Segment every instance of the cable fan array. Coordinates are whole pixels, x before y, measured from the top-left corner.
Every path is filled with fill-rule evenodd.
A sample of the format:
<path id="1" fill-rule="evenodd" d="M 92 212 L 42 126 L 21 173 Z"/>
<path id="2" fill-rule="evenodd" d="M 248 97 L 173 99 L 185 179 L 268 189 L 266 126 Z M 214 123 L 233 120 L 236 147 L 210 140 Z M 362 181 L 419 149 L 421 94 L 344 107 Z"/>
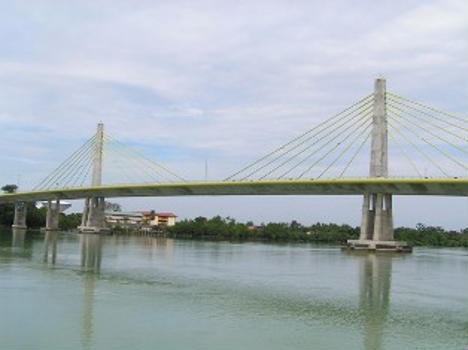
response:
<path id="1" fill-rule="evenodd" d="M 157 162 L 154 161 L 132 148 L 125 145 L 108 134 L 104 134 L 105 155 L 104 162 L 103 181 L 106 183 L 157 183 L 180 182 L 185 182 L 186 180 L 172 171 Z"/>
<path id="2" fill-rule="evenodd" d="M 370 94 L 354 104 L 255 161 L 228 177 L 223 181 L 243 181 L 272 179 L 331 178 L 341 178 L 345 176 L 368 177 L 370 147 L 374 102 L 374 94 Z M 468 120 L 395 94 L 391 92 L 386 92 L 386 99 L 389 163 L 390 175 L 404 177 L 411 175 L 421 177 L 468 177 Z M 131 184 L 185 182 L 184 179 L 165 167 L 120 142 L 104 132 L 102 143 L 102 184 Z M 86 186 L 91 184 L 93 163 L 96 158 L 98 139 L 98 133 L 88 140 L 48 176 L 36 186 L 34 190 L 60 189 Z M 400 159 L 405 159 L 405 163 L 400 163 Z"/>
<path id="3" fill-rule="evenodd" d="M 184 179 L 165 167 L 141 154 L 141 153 L 131 148 L 126 146 L 108 134 L 103 134 L 102 161 L 102 184 L 133 184 L 156 183 L 179 182 L 185 181 Z M 88 140 L 69 157 L 63 162 L 49 175 L 33 189 L 38 191 L 42 190 L 72 188 L 87 186 L 91 184 L 93 164 L 97 150 L 97 135 L 94 136 Z"/>
<path id="4" fill-rule="evenodd" d="M 374 94 L 371 94 L 339 113 L 276 149 L 225 179 L 225 181 L 249 181 L 249 180 L 318 178 L 341 178 L 346 175 L 368 176 L 370 147 L 369 142 L 371 131 Z M 398 173 L 391 172 L 391 176 L 400 176 L 405 177 L 411 174 L 420 177 L 437 176 L 452 177 L 467 177 L 468 151 L 467 139 L 462 135 L 468 133 L 467 120 L 392 93 L 386 93 L 386 101 L 390 159 L 389 163 L 390 171 L 396 168 Z M 410 166 L 406 168 L 399 164 L 399 160 L 404 158 Z M 365 160 L 357 156 L 363 153 L 363 149 L 367 149 Z M 349 171 L 353 165 L 353 172 Z"/>
<path id="5" fill-rule="evenodd" d="M 263 157 L 252 163 L 225 179 L 225 181 L 239 180 L 240 181 L 272 179 L 301 178 L 320 178 L 332 173 L 335 177 L 342 177 L 349 170 L 351 165 L 362 150 L 370 136 L 371 131 L 373 104 L 373 93 L 363 98 L 354 104 L 269 153 Z"/>
<path id="6" fill-rule="evenodd" d="M 464 119 L 418 102 L 410 100 L 391 92 L 386 92 L 389 142 L 393 143 L 403 156 L 416 176 L 423 177 L 441 176 L 446 177 L 466 177 L 468 173 L 468 140 L 465 136 L 468 132 L 468 121 Z"/>

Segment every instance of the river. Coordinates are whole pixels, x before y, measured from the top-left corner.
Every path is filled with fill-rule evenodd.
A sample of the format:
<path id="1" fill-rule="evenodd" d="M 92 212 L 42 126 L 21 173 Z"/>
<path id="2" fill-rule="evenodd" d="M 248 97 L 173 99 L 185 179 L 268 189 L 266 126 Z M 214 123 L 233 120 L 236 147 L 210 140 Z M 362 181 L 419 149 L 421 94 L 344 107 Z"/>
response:
<path id="1" fill-rule="evenodd" d="M 89 349 L 113 348 L 228 349 L 292 349 L 296 348 L 337 349 L 465 349 L 468 342 L 468 250 L 416 248 L 411 254 L 360 254 L 343 252 L 336 246 L 301 244 L 281 244 L 206 242 L 145 237 L 82 235 L 71 233 L 46 233 L 3 230 L 0 235 L 0 348 L 61 348 L 66 347 Z"/>

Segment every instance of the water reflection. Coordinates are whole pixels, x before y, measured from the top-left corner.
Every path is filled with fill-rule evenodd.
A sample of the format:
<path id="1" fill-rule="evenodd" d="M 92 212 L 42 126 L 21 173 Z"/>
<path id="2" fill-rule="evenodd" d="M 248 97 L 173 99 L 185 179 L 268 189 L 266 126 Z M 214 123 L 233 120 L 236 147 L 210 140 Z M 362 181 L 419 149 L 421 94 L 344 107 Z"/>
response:
<path id="1" fill-rule="evenodd" d="M 88 349 L 92 345 L 93 333 L 93 323 L 94 319 L 93 315 L 94 303 L 94 293 L 96 276 L 91 273 L 86 273 L 83 278 L 84 285 L 83 302 L 82 334 L 81 338 L 82 346 L 83 348 Z"/>
<path id="2" fill-rule="evenodd" d="M 102 255 L 102 240 L 101 235 L 97 234 L 80 234 L 81 265 L 82 269 L 86 271 L 91 271 L 97 273 L 101 272 L 100 271 Z"/>
<path id="3" fill-rule="evenodd" d="M 81 341 L 83 349 L 89 349 L 93 342 L 93 330 L 94 318 L 93 316 L 94 304 L 95 284 L 99 276 L 102 256 L 102 237 L 98 234 L 80 234 L 80 242 L 81 264 L 82 270 L 85 272 L 83 276 L 83 285 L 84 289 L 83 294 L 83 309 L 82 328 Z"/>
<path id="4" fill-rule="evenodd" d="M 359 267 L 359 279 L 360 299 L 359 304 L 360 310 L 364 317 L 363 328 L 363 342 L 366 350 L 377 350 L 382 348 L 382 343 L 383 333 L 390 303 L 391 274 L 392 270 L 392 260 L 395 256 L 390 253 L 384 255 L 364 253 L 366 255 L 359 256 L 360 260 Z"/>
<path id="5" fill-rule="evenodd" d="M 468 294 L 466 280 L 468 266 L 466 250 L 417 249 L 412 255 L 399 256 L 393 255 L 343 254 L 335 248 L 303 245 L 236 244 L 112 236 L 84 235 L 58 232 L 45 233 L 9 231 L 7 236 L 0 231 L 0 280 L 7 297 L 0 308 L 12 318 L 11 322 L 0 322 L 0 338 L 4 343 L 19 346 L 22 341 L 49 348 L 59 347 L 64 338 L 71 346 L 87 349 L 104 345 L 118 347 L 127 342 L 141 348 L 156 344 L 170 346 L 176 344 L 224 344 L 232 349 L 248 345 L 273 348 L 283 344 L 304 348 L 315 343 L 321 347 L 350 348 L 371 350 L 407 347 L 455 347 L 466 342 Z M 37 315 L 48 314 L 47 328 L 41 317 L 30 317 L 28 331 L 14 325 L 21 321 L 33 309 Z M 56 243 L 56 266 L 49 263 Z M 128 334 L 115 334 L 116 324 Z M 47 251 L 48 264 L 42 262 L 43 250 Z M 24 243 L 25 248 L 12 248 L 12 244 L 20 246 Z M 31 298 L 31 289 L 37 297 Z M 62 310 L 68 310 L 65 318 Z M 428 276 L 414 276 L 423 273 Z"/>
<path id="6" fill-rule="evenodd" d="M 353 259 L 358 259 L 359 299 L 359 311 L 362 317 L 362 335 L 364 350 L 378 350 L 383 348 L 384 333 L 386 321 L 390 305 L 391 280 L 393 259 L 401 257 L 394 254 L 371 254 L 367 253 L 349 253 Z M 83 310 L 81 343 L 83 348 L 87 349 L 93 346 L 94 328 L 94 316 L 95 290 L 98 284 L 102 258 L 102 252 L 104 240 L 107 245 L 141 245 L 146 248 L 139 253 L 151 260 L 161 257 L 165 258 L 173 254 L 173 241 L 169 239 L 149 237 L 130 238 L 126 237 L 105 237 L 95 234 L 79 234 L 80 243 L 81 265 L 83 272 Z M 218 263 L 218 249 L 221 249 L 219 244 L 211 244 L 210 249 L 210 258 L 214 259 L 213 263 Z M 230 254 L 224 246 L 223 254 Z"/>
<path id="7" fill-rule="evenodd" d="M 172 256 L 174 247 L 173 246 L 173 240 L 162 237 L 155 237 L 147 236 L 142 239 L 142 244 L 148 249 L 145 249 L 148 259 L 148 260 L 152 260 L 155 258 L 167 258 Z"/>
<path id="8" fill-rule="evenodd" d="M 18 228 L 12 228 L 12 247 L 19 248 L 24 248 L 25 237 L 26 233 L 26 229 Z"/>
<path id="9" fill-rule="evenodd" d="M 52 230 L 54 231 L 47 231 L 49 230 L 45 231 L 44 244 L 43 260 L 46 264 L 47 263 L 49 259 L 49 254 L 51 259 L 51 263 L 54 264 L 56 263 L 57 249 L 57 241 L 58 231 Z"/>

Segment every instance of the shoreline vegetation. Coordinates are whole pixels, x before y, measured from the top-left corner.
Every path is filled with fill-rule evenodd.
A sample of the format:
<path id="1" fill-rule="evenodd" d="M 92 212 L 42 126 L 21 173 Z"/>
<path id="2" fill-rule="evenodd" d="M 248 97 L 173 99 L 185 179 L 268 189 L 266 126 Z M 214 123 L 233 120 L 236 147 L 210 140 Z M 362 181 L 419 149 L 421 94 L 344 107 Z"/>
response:
<path id="1" fill-rule="evenodd" d="M 263 242 L 304 243 L 317 243 L 340 244 L 344 243 L 349 239 L 358 239 L 360 229 L 346 224 L 318 223 L 311 225 L 304 225 L 294 220 L 289 223 L 267 223 L 256 225 L 252 222 L 242 223 L 228 217 L 216 216 L 210 219 L 203 217 L 181 220 L 171 227 L 115 227 L 111 229 L 111 234 L 132 235 L 154 235 L 180 239 L 206 240 L 246 242 L 250 241 Z M 417 224 L 415 228 L 403 227 L 395 228 L 395 240 L 404 241 L 413 246 L 446 247 L 468 247 L 468 228 L 457 231 L 453 230 L 447 230 L 438 226 L 427 226 L 423 224 Z M 45 226 L 46 208 L 37 209 L 33 204 L 29 204 L 27 214 L 27 226 L 32 229 L 38 229 Z M 81 213 L 64 214 L 60 213 L 59 228 L 63 230 L 74 230 L 81 222 Z M 14 211 L 14 205 L 0 205 L 0 226 L 11 227 Z"/>
<path id="2" fill-rule="evenodd" d="M 319 223 L 309 225 L 303 225 L 294 220 L 290 223 L 268 223 L 257 226 L 251 222 L 243 223 L 237 222 L 231 218 L 223 218 L 218 215 L 210 219 L 199 217 L 192 219 L 187 219 L 177 222 L 174 226 L 166 228 L 166 236 L 171 238 L 240 241 L 248 241 L 302 243 L 320 243 L 339 244 L 344 243 L 349 239 L 359 239 L 360 227 L 353 227 L 347 224 Z M 459 231 L 451 230 L 446 230 L 441 227 L 427 226 L 423 224 L 417 224 L 415 228 L 403 227 L 395 228 L 395 240 L 404 241 L 413 246 L 456 247 L 468 247 L 468 228 Z"/>

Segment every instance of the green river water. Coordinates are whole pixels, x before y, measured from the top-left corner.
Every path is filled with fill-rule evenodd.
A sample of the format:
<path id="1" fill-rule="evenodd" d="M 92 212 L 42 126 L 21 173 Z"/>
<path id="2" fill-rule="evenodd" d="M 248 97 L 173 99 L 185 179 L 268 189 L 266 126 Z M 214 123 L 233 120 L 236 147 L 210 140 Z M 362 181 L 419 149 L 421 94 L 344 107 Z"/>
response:
<path id="1" fill-rule="evenodd" d="M 0 349 L 36 348 L 41 349 L 73 348 L 78 349 L 145 349 L 154 348 L 187 349 L 468 349 L 468 250 L 416 248 L 411 254 L 354 254 L 341 251 L 338 246 L 299 244 L 278 245 L 254 243 L 205 242 L 144 237 L 81 235 L 70 233 L 46 233 L 3 230 L 0 235 Z"/>

